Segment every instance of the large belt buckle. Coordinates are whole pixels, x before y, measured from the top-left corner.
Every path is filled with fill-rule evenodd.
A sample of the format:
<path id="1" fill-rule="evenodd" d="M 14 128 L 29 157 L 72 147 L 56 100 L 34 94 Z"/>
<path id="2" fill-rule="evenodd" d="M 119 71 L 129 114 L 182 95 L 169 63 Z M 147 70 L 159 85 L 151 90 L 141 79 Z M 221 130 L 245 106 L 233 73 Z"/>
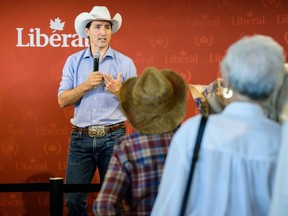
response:
<path id="1" fill-rule="evenodd" d="M 91 137 L 101 137 L 105 136 L 105 126 L 89 126 L 88 129 L 88 135 Z"/>

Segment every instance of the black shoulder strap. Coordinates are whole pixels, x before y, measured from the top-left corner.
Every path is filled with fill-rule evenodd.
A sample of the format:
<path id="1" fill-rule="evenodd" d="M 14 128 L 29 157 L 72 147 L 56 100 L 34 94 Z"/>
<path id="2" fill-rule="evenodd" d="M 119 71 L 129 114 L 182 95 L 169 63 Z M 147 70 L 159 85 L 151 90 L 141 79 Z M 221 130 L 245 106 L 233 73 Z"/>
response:
<path id="1" fill-rule="evenodd" d="M 198 159 L 198 156 L 201 144 L 202 138 L 204 131 L 205 127 L 208 117 L 207 117 L 203 115 L 201 119 L 201 120 L 197 136 L 193 154 L 192 158 L 192 162 L 191 167 L 185 192 L 182 203 L 180 214 L 180 216 L 184 216 L 185 215 L 186 205 L 188 200 L 190 188 L 190 186 L 192 182 L 193 175 L 196 163 Z"/>

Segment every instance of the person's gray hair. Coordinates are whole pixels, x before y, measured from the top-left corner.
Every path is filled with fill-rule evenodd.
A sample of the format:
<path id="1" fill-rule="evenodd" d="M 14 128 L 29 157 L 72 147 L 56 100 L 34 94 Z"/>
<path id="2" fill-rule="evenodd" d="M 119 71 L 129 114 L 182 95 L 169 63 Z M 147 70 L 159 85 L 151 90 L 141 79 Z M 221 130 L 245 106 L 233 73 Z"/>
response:
<path id="1" fill-rule="evenodd" d="M 263 100 L 269 98 L 277 88 L 281 85 L 283 81 L 284 63 L 285 61 L 283 48 L 274 40 L 270 37 L 261 35 L 256 35 L 249 37 L 244 37 L 230 46 L 220 65 L 223 79 L 228 81 L 231 88 L 232 88 L 241 94 L 255 100 Z"/>

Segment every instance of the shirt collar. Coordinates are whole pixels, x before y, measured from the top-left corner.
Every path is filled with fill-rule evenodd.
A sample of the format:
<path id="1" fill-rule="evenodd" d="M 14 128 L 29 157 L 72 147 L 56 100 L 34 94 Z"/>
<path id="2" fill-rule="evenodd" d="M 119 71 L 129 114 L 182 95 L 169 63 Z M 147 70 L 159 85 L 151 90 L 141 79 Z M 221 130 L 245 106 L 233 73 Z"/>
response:
<path id="1" fill-rule="evenodd" d="M 223 111 L 223 114 L 229 114 L 227 115 L 233 114 L 233 115 L 235 114 L 239 116 L 249 116 L 253 117 L 258 116 L 265 116 L 263 110 L 261 106 L 257 104 L 248 102 L 233 102 L 229 104 L 228 104 Z"/>
<path id="2" fill-rule="evenodd" d="M 113 50 L 110 45 L 106 52 L 104 56 L 104 58 L 112 58 L 113 60 L 114 52 L 113 54 Z M 87 47 L 84 53 L 83 58 L 90 58 L 91 56 L 90 50 L 90 46 L 88 47 Z"/>

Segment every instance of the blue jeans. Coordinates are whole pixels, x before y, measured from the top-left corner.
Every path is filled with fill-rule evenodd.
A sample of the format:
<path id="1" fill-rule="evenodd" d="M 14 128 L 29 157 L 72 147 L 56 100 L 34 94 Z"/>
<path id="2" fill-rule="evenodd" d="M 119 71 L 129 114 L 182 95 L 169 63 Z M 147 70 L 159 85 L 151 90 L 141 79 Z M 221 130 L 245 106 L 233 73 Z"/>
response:
<path id="1" fill-rule="evenodd" d="M 114 144 L 116 144 L 118 139 L 126 133 L 126 128 L 122 128 L 105 135 L 104 137 L 90 137 L 88 134 L 74 131 L 71 132 L 70 147 L 68 157 L 66 173 L 66 184 L 87 184 L 91 183 L 95 173 L 97 167 L 98 167 L 100 178 L 100 184 L 102 184 L 106 172 L 112 155 L 113 151 Z M 86 199 L 88 195 L 85 193 L 66 193 L 66 205 L 68 209 L 68 216 L 86 216 L 88 215 Z"/>

